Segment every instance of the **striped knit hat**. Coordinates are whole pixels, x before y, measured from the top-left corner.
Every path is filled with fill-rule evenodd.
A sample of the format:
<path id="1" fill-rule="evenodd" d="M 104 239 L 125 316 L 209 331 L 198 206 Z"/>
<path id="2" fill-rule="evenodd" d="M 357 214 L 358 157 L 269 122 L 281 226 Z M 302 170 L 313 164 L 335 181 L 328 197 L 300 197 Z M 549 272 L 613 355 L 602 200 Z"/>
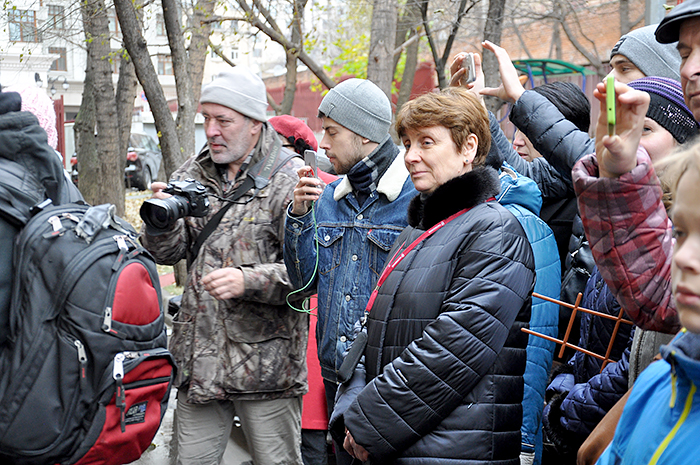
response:
<path id="1" fill-rule="evenodd" d="M 681 144 L 698 133 L 699 126 L 685 103 L 682 88 L 678 81 L 666 78 L 653 76 L 640 79 L 633 81 L 628 84 L 632 88 L 649 93 L 651 100 L 646 116 L 655 121 L 671 133 L 676 141 Z"/>

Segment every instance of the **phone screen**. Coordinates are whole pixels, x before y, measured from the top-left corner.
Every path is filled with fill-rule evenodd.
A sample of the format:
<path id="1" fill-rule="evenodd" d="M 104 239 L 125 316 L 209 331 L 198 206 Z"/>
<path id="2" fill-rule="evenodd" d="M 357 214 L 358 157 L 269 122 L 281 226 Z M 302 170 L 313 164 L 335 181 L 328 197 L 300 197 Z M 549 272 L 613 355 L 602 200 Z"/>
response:
<path id="1" fill-rule="evenodd" d="M 314 177 L 317 177 L 318 174 L 317 171 L 316 152 L 312 150 L 305 150 L 304 155 L 304 157 L 305 165 L 309 166 L 312 168 Z"/>

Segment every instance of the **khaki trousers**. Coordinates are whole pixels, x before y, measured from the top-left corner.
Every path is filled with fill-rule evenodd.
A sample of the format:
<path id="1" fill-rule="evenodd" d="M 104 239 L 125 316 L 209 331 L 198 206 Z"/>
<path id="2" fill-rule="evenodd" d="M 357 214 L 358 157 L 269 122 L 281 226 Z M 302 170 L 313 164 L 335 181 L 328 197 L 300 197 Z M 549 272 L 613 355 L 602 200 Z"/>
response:
<path id="1" fill-rule="evenodd" d="M 177 434 L 178 465 L 220 465 L 231 431 L 235 416 L 239 417 L 248 448 L 255 465 L 302 465 L 300 448 L 301 442 L 301 417 L 302 397 L 270 400 L 213 401 L 205 404 L 190 404 L 186 402 L 186 390 L 179 390 L 177 396 L 176 428 Z"/>

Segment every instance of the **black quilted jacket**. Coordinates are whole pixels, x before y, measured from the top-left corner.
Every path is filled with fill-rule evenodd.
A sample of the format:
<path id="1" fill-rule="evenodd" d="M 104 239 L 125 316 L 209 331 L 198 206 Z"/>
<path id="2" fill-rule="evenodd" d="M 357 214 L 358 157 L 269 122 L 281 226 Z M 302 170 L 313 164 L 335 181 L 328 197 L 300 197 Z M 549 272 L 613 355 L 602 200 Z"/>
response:
<path id="1" fill-rule="evenodd" d="M 492 168 L 478 168 L 443 185 L 426 199 L 416 196 L 409 209 L 409 225 L 397 239 L 388 257 L 409 244 L 425 230 L 463 208 L 472 208 L 445 226 L 410 252 L 390 275 L 382 287 L 369 316 L 368 343 L 365 353 L 367 384 L 344 414 L 345 425 L 358 443 L 370 451 L 372 464 L 464 464 L 491 463 L 519 465 L 523 385 L 522 375 L 525 368 L 527 335 L 519 330 L 529 322 L 532 289 L 534 284 L 534 260 L 526 235 L 517 220 L 498 203 L 486 200 L 499 192 L 499 180 Z"/>

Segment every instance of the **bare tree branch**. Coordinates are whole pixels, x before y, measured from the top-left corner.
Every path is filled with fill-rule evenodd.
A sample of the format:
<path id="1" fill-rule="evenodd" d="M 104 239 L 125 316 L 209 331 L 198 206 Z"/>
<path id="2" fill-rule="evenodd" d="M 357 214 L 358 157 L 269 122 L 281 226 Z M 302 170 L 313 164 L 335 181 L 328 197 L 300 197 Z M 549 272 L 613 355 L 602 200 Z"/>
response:
<path id="1" fill-rule="evenodd" d="M 227 57 L 223 52 L 220 47 L 214 44 L 210 40 L 209 46 L 214 52 L 218 56 L 231 67 L 235 67 L 237 65 Z M 274 99 L 270 93 L 266 91 L 267 97 L 268 102 L 272 107 L 276 114 L 280 114 L 280 106 L 276 103 Z"/>
<path id="2" fill-rule="evenodd" d="M 293 49 L 293 45 L 280 31 L 273 29 L 265 24 L 252 9 L 246 0 L 236 0 L 239 5 L 246 14 L 246 21 L 258 29 L 269 37 L 274 41 L 286 48 Z M 321 82 L 325 86 L 330 89 L 335 86 L 335 83 L 315 61 L 302 50 L 299 53 L 299 58 L 307 67 Z"/>

